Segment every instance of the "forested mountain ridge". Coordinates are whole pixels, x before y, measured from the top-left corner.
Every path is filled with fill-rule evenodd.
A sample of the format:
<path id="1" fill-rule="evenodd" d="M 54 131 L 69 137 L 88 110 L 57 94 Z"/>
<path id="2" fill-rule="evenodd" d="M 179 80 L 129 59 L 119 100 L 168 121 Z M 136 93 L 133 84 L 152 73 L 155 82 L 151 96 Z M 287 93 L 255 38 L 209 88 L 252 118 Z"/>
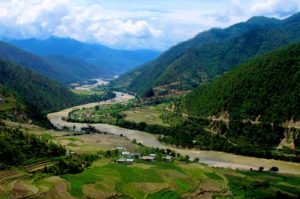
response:
<path id="1" fill-rule="evenodd" d="M 45 58 L 32 54 L 9 44 L 4 42 L 0 41 L 0 58 L 23 66 L 51 79 L 56 80 L 64 84 L 66 84 L 82 80 L 83 79 L 88 79 L 91 75 L 93 78 L 100 77 L 107 77 L 112 75 L 109 73 L 104 70 L 98 69 L 99 70 L 94 69 L 95 67 L 82 61 L 66 57 L 62 58 L 57 56 Z M 87 71 L 84 73 L 81 72 L 83 70 Z M 82 70 L 79 70 L 80 67 Z"/>
<path id="2" fill-rule="evenodd" d="M 68 78 L 68 83 L 72 83 L 78 81 L 90 79 L 93 79 L 101 77 L 102 78 L 107 78 L 112 77 L 112 73 L 103 68 L 94 65 L 86 62 L 80 59 L 61 55 L 50 55 L 44 57 L 43 56 L 44 60 L 52 65 L 59 67 L 62 72 L 67 76 L 69 76 L 72 78 Z"/>
<path id="3" fill-rule="evenodd" d="M 162 54 L 159 58 L 128 73 L 123 75 L 114 82 L 118 86 L 141 94 L 154 87 L 180 81 L 181 84 L 179 89 L 188 90 L 213 79 L 218 76 L 228 71 L 251 58 L 277 48 L 300 41 L 300 13 L 283 20 L 271 18 L 261 17 L 254 17 L 246 22 L 237 24 L 225 29 L 214 29 L 201 33 L 194 38 L 188 41 L 173 47 L 169 50 Z"/>
<path id="4" fill-rule="evenodd" d="M 219 114 L 227 111 L 231 120 L 238 120 L 249 119 L 253 120 L 258 119 L 262 122 L 267 123 L 275 123 L 279 124 L 292 119 L 296 121 L 300 120 L 300 55 L 300 43 L 281 48 L 251 60 L 219 78 L 214 81 L 210 84 L 201 86 L 185 97 L 184 104 L 185 109 L 190 115 L 206 117 Z"/>
<path id="5" fill-rule="evenodd" d="M 0 60 L 0 84 L 5 86 L 15 92 L 29 107 L 32 112 L 37 111 L 43 113 L 59 110 L 80 103 L 82 99 L 77 96 L 69 91 L 63 86 L 58 83 L 40 75 L 30 70 L 25 68 L 6 61 Z"/>
<path id="6" fill-rule="evenodd" d="M 94 66 L 98 69 L 94 72 L 97 74 L 97 70 L 103 70 L 112 74 L 116 74 L 118 75 L 123 73 L 155 58 L 160 54 L 156 51 L 146 50 L 119 50 L 110 48 L 99 44 L 84 43 L 73 39 L 63 38 L 51 37 L 44 40 L 32 39 L 18 40 L 14 40 L 6 41 L 32 53 L 36 54 L 40 56 L 59 55 L 80 59 Z"/>

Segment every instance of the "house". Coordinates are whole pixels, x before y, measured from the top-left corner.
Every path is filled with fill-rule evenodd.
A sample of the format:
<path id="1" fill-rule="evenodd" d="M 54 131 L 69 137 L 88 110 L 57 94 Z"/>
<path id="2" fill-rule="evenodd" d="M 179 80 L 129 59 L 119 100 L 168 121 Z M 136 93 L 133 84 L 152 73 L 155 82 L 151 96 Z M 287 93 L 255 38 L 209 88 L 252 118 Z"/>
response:
<path id="1" fill-rule="evenodd" d="M 3 98 L 0 97 L 0 103 L 4 103 L 5 102 Z"/>
<path id="2" fill-rule="evenodd" d="M 173 156 L 172 156 L 166 155 L 168 156 L 163 157 L 163 160 L 167 162 L 172 162 L 173 160 Z"/>
<path id="3" fill-rule="evenodd" d="M 127 158 L 126 161 L 126 163 L 130 164 L 134 163 L 134 159 L 131 158 Z"/>
<path id="4" fill-rule="evenodd" d="M 152 153 L 153 154 L 149 154 L 149 156 L 156 158 L 156 154 Z"/>
<path id="5" fill-rule="evenodd" d="M 126 151 L 126 148 L 121 146 L 116 146 L 115 149 L 121 151 Z"/>
<path id="6" fill-rule="evenodd" d="M 141 160 L 145 161 L 152 162 L 155 160 L 155 157 L 149 156 L 143 156 L 142 155 Z"/>
<path id="7" fill-rule="evenodd" d="M 140 153 L 131 153 L 131 156 L 135 158 L 138 158 L 139 159 L 141 155 Z"/>
<path id="8" fill-rule="evenodd" d="M 120 154 L 123 156 L 130 156 L 130 152 L 126 151 L 124 151 Z"/>
<path id="9" fill-rule="evenodd" d="M 66 154 L 67 156 L 76 155 L 77 153 L 73 151 L 68 151 Z"/>
<path id="10" fill-rule="evenodd" d="M 117 163 L 125 163 L 126 161 L 126 159 L 124 158 L 119 158 L 117 161 Z"/>

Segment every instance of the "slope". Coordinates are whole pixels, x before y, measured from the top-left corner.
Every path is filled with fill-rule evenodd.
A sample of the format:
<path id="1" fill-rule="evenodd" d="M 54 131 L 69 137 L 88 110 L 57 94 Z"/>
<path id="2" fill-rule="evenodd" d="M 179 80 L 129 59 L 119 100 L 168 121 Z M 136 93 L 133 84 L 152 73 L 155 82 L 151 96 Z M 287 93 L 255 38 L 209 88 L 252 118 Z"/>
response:
<path id="1" fill-rule="evenodd" d="M 252 119 L 253 120 L 258 117 L 260 121 L 272 123 L 284 122 L 291 119 L 300 120 L 300 56 L 300 43 L 294 45 L 276 50 L 263 56 L 253 59 L 221 77 L 215 80 L 212 84 L 201 86 L 186 97 L 184 105 L 188 113 L 192 115 L 205 116 L 217 115 L 223 112 L 228 112 L 232 120 Z"/>
<path id="2" fill-rule="evenodd" d="M 87 62 L 96 66 L 102 70 L 105 69 L 110 72 L 118 75 L 123 73 L 133 68 L 151 60 L 155 58 L 160 54 L 156 51 L 146 50 L 122 50 L 112 49 L 102 45 L 96 44 L 92 44 L 80 42 L 72 39 L 51 37 L 44 40 L 31 39 L 21 40 L 12 40 L 8 42 L 32 53 L 37 54 L 41 56 L 56 55 L 61 55 L 69 57 L 75 57 Z"/>
<path id="3" fill-rule="evenodd" d="M 103 78 L 111 77 L 111 73 L 104 69 L 88 63 L 80 59 L 61 55 L 50 55 L 43 58 L 52 65 L 59 67 L 61 71 L 63 71 L 65 75 L 72 77 L 72 82 L 89 79 L 98 78 L 100 77 Z"/>
<path id="4" fill-rule="evenodd" d="M 179 89 L 188 90 L 195 87 L 200 84 L 211 80 L 253 57 L 282 46 L 293 43 L 300 40 L 300 14 L 297 14 L 284 20 L 278 20 L 273 18 L 257 17 L 252 18 L 246 22 L 237 24 L 225 29 L 214 29 L 201 33 L 194 38 L 190 40 L 173 47 L 158 58 L 152 62 L 142 66 L 135 70 L 123 75 L 114 82 L 118 87 L 122 87 L 141 94 L 150 89 L 159 86 L 176 82 L 182 82 Z"/>
<path id="5" fill-rule="evenodd" d="M 15 92 L 26 104 L 32 112 L 39 112 L 44 113 L 58 110 L 80 103 L 82 99 L 70 92 L 64 87 L 58 83 L 57 83 L 34 72 L 25 68 L 6 61 L 0 60 L 0 85 L 3 85 Z"/>
<path id="6" fill-rule="evenodd" d="M 66 84 L 80 80 L 86 77 L 80 77 L 81 74 L 76 74 L 76 69 L 75 68 L 79 66 L 87 68 L 91 66 L 85 63 L 75 60 L 69 61 L 71 60 L 66 58 L 64 59 L 50 59 L 51 61 L 25 51 L 9 44 L 4 42 L 0 42 L 0 58 L 26 67 L 42 75 L 58 81 L 62 83 Z M 99 70 L 97 74 L 94 74 L 98 77 L 107 75 L 107 73 Z M 75 64 L 74 66 L 71 64 Z"/>

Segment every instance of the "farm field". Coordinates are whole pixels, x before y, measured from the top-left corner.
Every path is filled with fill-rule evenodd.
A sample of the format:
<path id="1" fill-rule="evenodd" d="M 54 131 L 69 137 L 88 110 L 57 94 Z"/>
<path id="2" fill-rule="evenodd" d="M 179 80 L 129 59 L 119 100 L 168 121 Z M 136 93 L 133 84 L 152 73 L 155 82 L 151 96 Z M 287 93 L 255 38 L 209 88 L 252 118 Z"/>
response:
<path id="1" fill-rule="evenodd" d="M 83 95 L 101 95 L 105 92 L 104 91 L 90 90 L 85 90 L 71 89 L 72 92 L 76 94 Z"/>
<path id="2" fill-rule="evenodd" d="M 163 120 L 163 116 L 164 112 L 169 104 L 159 104 L 161 105 L 153 106 L 149 106 L 145 107 L 135 108 L 125 111 L 124 111 L 120 113 L 125 115 L 125 120 L 134 122 L 138 123 L 140 122 L 144 122 L 148 124 L 160 125 L 164 126 L 168 126 L 170 125 Z"/>
<path id="3" fill-rule="evenodd" d="M 170 163 L 157 161 L 153 163 L 140 162 L 128 165 L 113 163 L 111 158 L 105 158 L 94 162 L 92 166 L 81 173 L 77 174 L 69 174 L 58 176 L 49 176 L 38 173 L 32 174 L 19 170 L 2 171 L 0 175 L 7 175 L 17 173 L 15 177 L 0 185 L 0 198 L 14 198 L 18 195 L 22 197 L 35 196 L 39 198 L 134 198 L 138 199 L 143 198 L 159 199 L 163 198 L 209 198 L 213 197 L 226 198 L 273 198 L 282 194 L 294 197 L 300 192 L 300 176 L 273 174 L 267 172 L 263 173 L 255 171 L 238 171 L 226 169 L 220 169 L 212 168 L 201 164 L 176 162 Z"/>

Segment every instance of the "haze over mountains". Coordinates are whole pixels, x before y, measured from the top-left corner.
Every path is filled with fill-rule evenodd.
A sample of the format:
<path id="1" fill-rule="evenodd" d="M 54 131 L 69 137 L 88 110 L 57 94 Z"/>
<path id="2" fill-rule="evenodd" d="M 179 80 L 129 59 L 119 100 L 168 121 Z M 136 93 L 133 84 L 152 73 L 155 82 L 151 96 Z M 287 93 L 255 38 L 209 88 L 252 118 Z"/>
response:
<path id="1" fill-rule="evenodd" d="M 44 40 L 33 39 L 17 40 L 9 40 L 8 42 L 18 47 L 37 55 L 42 56 L 47 56 L 60 55 L 70 59 L 71 58 L 81 59 L 83 61 L 89 64 L 88 68 L 93 65 L 93 70 L 97 69 L 101 71 L 95 71 L 95 75 L 101 75 L 104 71 L 104 74 L 109 75 L 119 75 L 123 73 L 155 58 L 160 54 L 160 52 L 148 50 L 118 50 L 114 49 L 98 44 L 92 44 L 80 42 L 73 39 L 51 37 Z M 57 62 L 61 62 L 61 58 L 58 58 Z M 51 60 L 55 60 L 55 57 L 52 57 Z"/>
<path id="2" fill-rule="evenodd" d="M 201 33 L 192 39 L 175 46 L 168 50 L 155 60 L 148 63 L 123 75 L 114 82 L 119 87 L 142 94 L 148 91 L 152 88 L 173 83 L 178 83 L 177 89 L 182 90 L 188 90 L 196 87 L 200 84 L 206 83 L 228 71 L 251 58 L 269 51 L 273 49 L 300 41 L 300 14 L 298 13 L 286 19 L 282 20 L 264 17 L 254 17 L 243 23 L 236 24 L 225 29 L 213 29 Z"/>

